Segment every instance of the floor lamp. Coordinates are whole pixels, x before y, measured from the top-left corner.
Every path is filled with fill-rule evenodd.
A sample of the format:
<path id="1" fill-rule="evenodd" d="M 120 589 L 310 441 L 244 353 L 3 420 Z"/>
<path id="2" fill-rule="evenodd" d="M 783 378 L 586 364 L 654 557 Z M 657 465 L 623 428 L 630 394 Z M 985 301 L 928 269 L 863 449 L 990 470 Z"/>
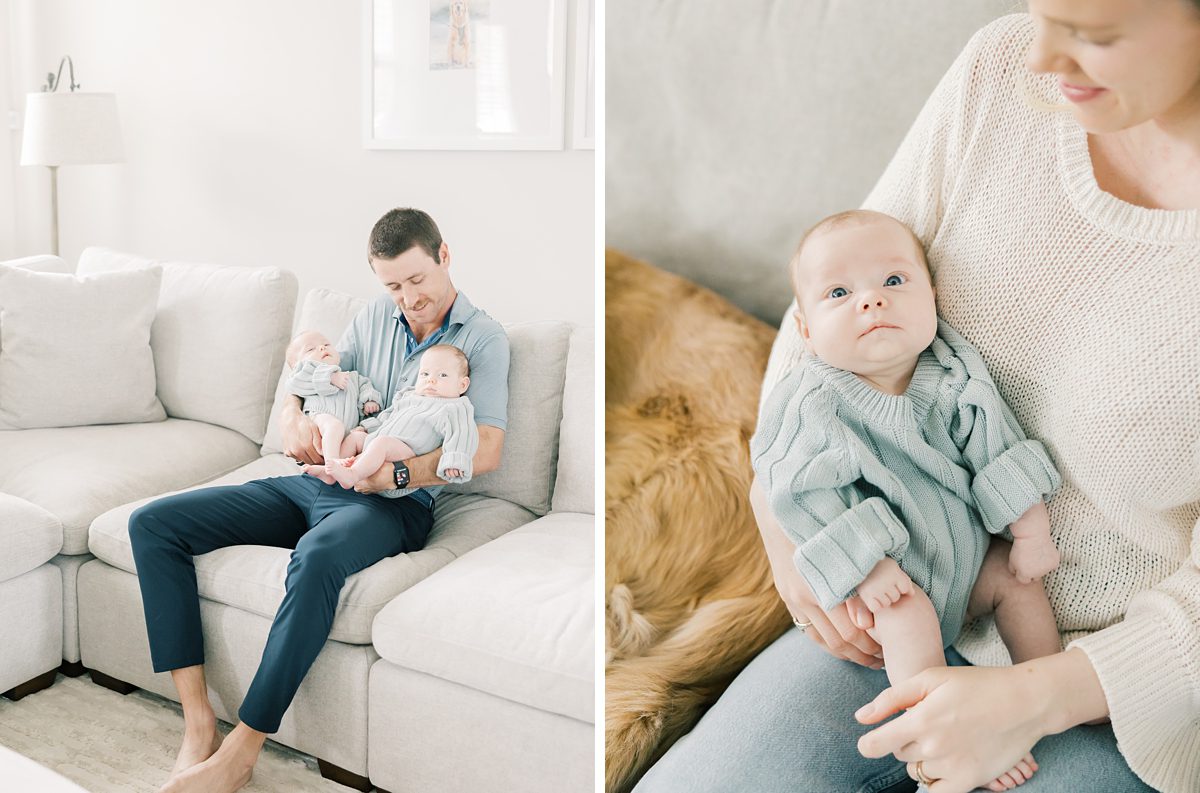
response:
<path id="1" fill-rule="evenodd" d="M 58 255 L 59 250 L 57 168 L 63 165 L 119 163 L 124 160 L 115 94 L 78 92 L 73 71 L 73 61 L 65 56 L 60 63 L 57 76 L 50 73 L 42 93 L 27 94 L 21 165 L 44 165 L 50 168 L 51 191 L 52 254 Z M 58 92 L 64 64 L 69 67 L 69 91 Z"/>

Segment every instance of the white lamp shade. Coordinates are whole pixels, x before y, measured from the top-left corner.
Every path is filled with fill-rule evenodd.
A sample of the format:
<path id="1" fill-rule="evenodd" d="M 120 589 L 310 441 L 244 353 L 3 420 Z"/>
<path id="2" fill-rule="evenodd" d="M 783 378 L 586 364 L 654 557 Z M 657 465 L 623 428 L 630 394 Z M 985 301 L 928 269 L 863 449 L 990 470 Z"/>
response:
<path id="1" fill-rule="evenodd" d="M 46 92 L 27 94 L 21 165 L 63 165 L 111 163 L 124 161 L 115 93 Z"/>

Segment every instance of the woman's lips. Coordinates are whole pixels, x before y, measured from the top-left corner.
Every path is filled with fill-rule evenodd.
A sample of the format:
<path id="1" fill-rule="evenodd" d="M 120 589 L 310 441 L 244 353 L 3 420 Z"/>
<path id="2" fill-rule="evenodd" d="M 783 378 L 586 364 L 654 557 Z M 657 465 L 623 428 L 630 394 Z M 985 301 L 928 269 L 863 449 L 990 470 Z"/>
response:
<path id="1" fill-rule="evenodd" d="M 1076 86 L 1060 79 L 1059 84 L 1061 93 L 1070 101 L 1076 103 L 1081 103 L 1093 99 L 1106 92 L 1107 89 L 1095 87 Z"/>

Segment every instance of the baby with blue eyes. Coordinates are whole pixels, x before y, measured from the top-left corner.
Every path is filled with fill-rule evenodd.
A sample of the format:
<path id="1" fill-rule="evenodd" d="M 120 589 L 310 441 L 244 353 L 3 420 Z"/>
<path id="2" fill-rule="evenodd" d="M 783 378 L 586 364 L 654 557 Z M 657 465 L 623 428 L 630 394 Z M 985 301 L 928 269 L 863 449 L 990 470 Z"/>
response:
<path id="1" fill-rule="evenodd" d="M 807 356 L 766 396 L 750 451 L 757 478 L 783 531 L 797 546 L 793 561 L 824 611 L 845 603 L 851 619 L 879 642 L 889 682 L 894 686 L 928 668 L 946 665 L 944 650 L 956 640 L 965 621 L 992 618 L 1015 664 L 1061 651 L 1060 635 L 1041 581 L 1061 560 L 1051 538 L 1046 502 L 1061 480 L 1042 443 L 1028 439 L 996 388 L 978 352 L 936 314 L 935 291 L 922 244 L 908 227 L 886 214 L 855 209 L 826 218 L 805 234 L 789 266 L 797 307 L 794 316 Z M 1037 768 L 1030 755 L 988 786 L 995 791 L 1023 784 Z"/>

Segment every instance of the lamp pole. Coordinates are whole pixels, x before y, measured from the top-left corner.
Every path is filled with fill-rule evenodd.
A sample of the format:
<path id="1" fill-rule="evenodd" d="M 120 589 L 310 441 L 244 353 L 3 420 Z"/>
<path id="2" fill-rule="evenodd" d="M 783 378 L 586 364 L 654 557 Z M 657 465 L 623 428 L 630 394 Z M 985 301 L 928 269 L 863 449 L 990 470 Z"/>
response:
<path id="1" fill-rule="evenodd" d="M 56 256 L 59 254 L 58 198 L 57 181 L 57 171 L 59 166 L 55 165 L 47 166 L 50 171 L 50 193 L 52 210 L 51 215 L 51 225 L 52 247 L 51 253 Z"/>

